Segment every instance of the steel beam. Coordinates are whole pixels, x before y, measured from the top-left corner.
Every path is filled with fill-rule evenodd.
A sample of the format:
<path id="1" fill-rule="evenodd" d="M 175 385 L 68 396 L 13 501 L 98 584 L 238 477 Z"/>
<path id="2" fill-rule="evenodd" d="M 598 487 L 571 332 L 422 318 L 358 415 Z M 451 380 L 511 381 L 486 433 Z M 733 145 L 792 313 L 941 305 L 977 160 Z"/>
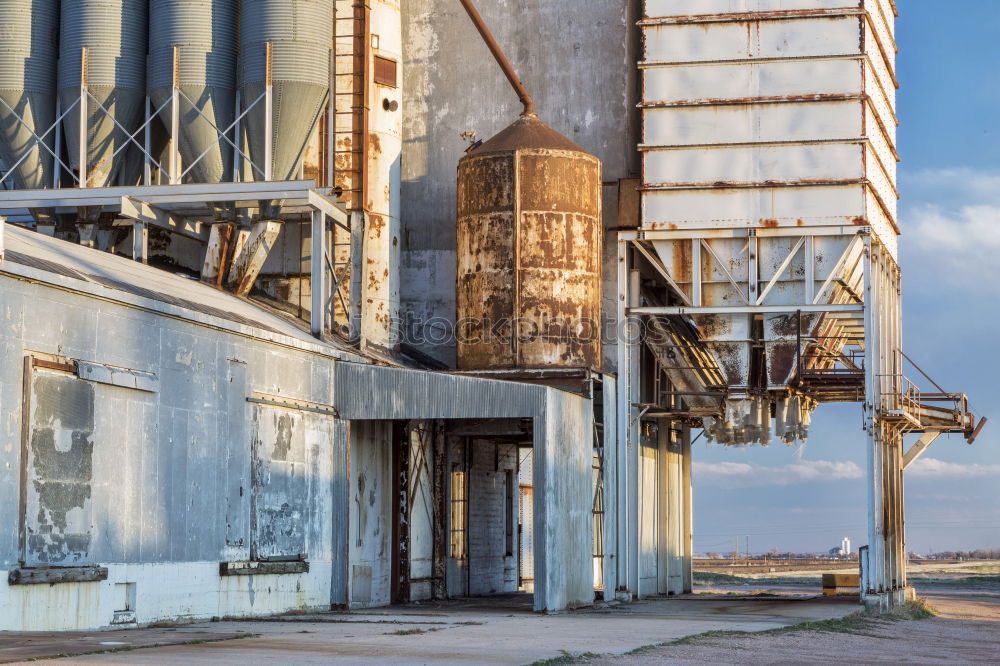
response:
<path id="1" fill-rule="evenodd" d="M 121 215 L 125 217 L 143 222 L 204 243 L 208 242 L 210 238 L 210 232 L 209 225 L 205 225 L 198 221 L 173 214 L 160 208 L 153 206 L 146 202 L 137 200 L 130 197 L 121 197 Z"/>
<path id="2" fill-rule="evenodd" d="M 315 210 L 312 214 L 311 243 L 311 307 L 310 316 L 311 332 L 314 337 L 321 338 L 326 328 L 326 314 L 329 301 L 327 294 L 328 281 L 325 260 L 327 251 L 326 244 L 326 235 L 325 213 Z"/>
<path id="3" fill-rule="evenodd" d="M 902 470 L 905 470 L 922 455 L 931 444 L 939 437 L 941 432 L 925 432 L 906 452 L 903 456 L 902 463 Z"/>
<path id="4" fill-rule="evenodd" d="M 178 205 L 188 206 L 193 203 L 230 202 L 252 202 L 255 207 L 258 200 L 284 200 L 285 205 L 310 205 L 310 191 L 316 187 L 313 180 L 290 181 L 192 184 L 94 188 L 67 188 L 52 190 L 15 190 L 5 191 L 0 199 L 0 210 L 21 210 L 25 209 L 94 206 L 104 206 L 114 208 L 120 206 L 122 197 L 128 197 L 146 202 L 152 205 Z"/>
<path id="5" fill-rule="evenodd" d="M 148 232 L 147 225 L 141 221 L 137 221 L 132 226 L 133 234 L 132 259 L 138 262 L 148 263 Z"/>
<path id="6" fill-rule="evenodd" d="M 239 256 L 235 259 L 226 284 L 237 296 L 244 296 L 248 294 L 267 257 L 270 250 L 273 246 L 281 227 L 281 223 L 271 220 L 265 220 L 255 224 Z"/>
<path id="7" fill-rule="evenodd" d="M 686 315 L 709 314 L 739 314 L 776 313 L 815 312 L 821 313 L 840 312 L 860 312 L 864 311 L 864 306 L 859 304 L 798 305 L 791 305 L 724 306 L 708 307 L 666 306 L 628 307 L 628 314 L 655 315 Z"/>
<path id="8" fill-rule="evenodd" d="M 830 225 L 802 227 L 761 227 L 748 229 L 745 225 L 732 227 L 688 228 L 675 230 L 661 229 L 639 229 L 619 231 L 619 237 L 625 241 L 644 240 L 681 240 L 727 238 L 747 238 L 754 235 L 760 238 L 791 237 L 801 238 L 805 230 L 812 236 L 860 236 L 870 234 L 870 227 L 863 226 Z"/>

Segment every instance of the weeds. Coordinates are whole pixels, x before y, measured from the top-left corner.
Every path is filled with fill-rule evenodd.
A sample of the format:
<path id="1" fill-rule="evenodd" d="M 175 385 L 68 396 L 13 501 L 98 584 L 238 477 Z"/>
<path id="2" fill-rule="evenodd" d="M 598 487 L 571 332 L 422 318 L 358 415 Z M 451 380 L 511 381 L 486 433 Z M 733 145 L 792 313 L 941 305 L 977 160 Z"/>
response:
<path id="1" fill-rule="evenodd" d="M 587 659 L 601 656 L 590 652 L 575 655 L 565 650 L 560 650 L 561 656 L 533 662 L 528 666 L 560 666 L 566 664 L 572 664 L 582 659 Z"/>

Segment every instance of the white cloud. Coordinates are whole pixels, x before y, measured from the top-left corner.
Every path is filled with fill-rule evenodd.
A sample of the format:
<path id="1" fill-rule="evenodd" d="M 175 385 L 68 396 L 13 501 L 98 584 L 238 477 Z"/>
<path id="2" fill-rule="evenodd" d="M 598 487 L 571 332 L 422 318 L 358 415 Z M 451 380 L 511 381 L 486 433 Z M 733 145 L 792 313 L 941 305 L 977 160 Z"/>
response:
<path id="1" fill-rule="evenodd" d="M 913 194 L 921 200 L 942 200 L 946 202 L 959 202 L 966 198 L 980 202 L 1000 204 L 1000 171 L 987 171 L 964 168 L 947 168 L 945 169 L 928 169 L 911 172 L 900 171 L 900 184 L 914 190 Z"/>
<path id="2" fill-rule="evenodd" d="M 806 460 L 782 466 L 774 467 L 753 464 L 729 462 L 713 463 L 693 462 L 693 474 L 698 480 L 733 486 L 784 486 L 822 481 L 853 479 L 861 479 L 864 475 L 863 471 L 855 462 L 810 461 Z"/>
<path id="3" fill-rule="evenodd" d="M 933 458 L 918 458 L 905 472 L 905 477 L 928 478 L 972 478 L 979 477 L 1000 476 L 1000 464 L 965 464 L 948 462 Z"/>
<path id="4" fill-rule="evenodd" d="M 985 287 L 994 288 L 993 282 L 1000 279 L 1000 262 L 995 261 L 1000 245 L 1000 172 L 981 172 L 968 169 L 921 170 L 902 179 L 910 198 L 904 201 L 904 210 L 901 220 L 904 266 L 919 266 L 935 280 L 953 284 L 961 284 L 967 288 Z M 907 249 L 918 256 L 910 258 L 906 256 Z"/>

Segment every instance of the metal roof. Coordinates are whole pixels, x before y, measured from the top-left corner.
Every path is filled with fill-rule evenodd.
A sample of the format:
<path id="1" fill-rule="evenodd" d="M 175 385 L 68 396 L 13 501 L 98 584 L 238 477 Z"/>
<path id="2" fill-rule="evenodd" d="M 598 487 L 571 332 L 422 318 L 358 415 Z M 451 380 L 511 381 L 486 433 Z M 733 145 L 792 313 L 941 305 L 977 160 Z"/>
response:
<path id="1" fill-rule="evenodd" d="M 365 362 L 365 358 L 347 345 L 330 338 L 320 341 L 310 335 L 305 325 L 290 316 L 284 316 L 253 302 L 213 288 L 194 279 L 155 268 L 118 256 L 47 236 L 8 224 L 4 231 L 4 243 L 0 273 L 21 276 L 60 287 L 190 320 L 195 323 L 229 329 L 234 332 L 357 362 Z"/>

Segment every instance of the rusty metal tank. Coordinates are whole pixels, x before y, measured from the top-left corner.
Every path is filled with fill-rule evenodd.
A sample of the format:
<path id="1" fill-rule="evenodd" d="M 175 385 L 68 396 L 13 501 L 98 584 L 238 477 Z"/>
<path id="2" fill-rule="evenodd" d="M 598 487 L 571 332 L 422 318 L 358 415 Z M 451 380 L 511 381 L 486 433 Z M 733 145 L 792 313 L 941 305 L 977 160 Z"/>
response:
<path id="1" fill-rule="evenodd" d="M 457 353 L 459 370 L 483 370 L 599 367 L 601 362 L 601 254 L 603 231 L 601 216 L 601 161 L 529 113 L 493 138 L 469 151 L 458 165 L 457 276 Z"/>

